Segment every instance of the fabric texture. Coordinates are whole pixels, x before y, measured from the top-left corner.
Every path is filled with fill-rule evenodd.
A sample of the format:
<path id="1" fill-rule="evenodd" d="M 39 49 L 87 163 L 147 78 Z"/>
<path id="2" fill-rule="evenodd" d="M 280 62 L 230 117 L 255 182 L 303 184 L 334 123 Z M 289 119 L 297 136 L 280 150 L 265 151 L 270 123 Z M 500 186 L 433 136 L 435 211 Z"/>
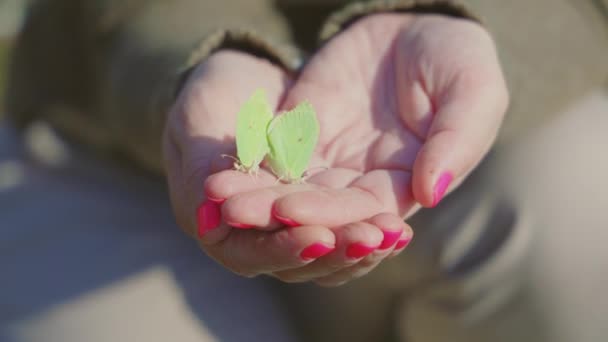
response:
<path id="1" fill-rule="evenodd" d="M 549 120 L 552 114 L 592 89 L 607 84 L 608 68 L 604 56 L 608 55 L 608 18 L 605 1 L 538 0 L 532 3 L 524 0 L 504 1 L 465 0 L 461 1 L 405 0 L 346 1 L 248 0 L 207 1 L 181 0 L 166 2 L 154 0 L 100 0 L 83 2 L 75 0 L 38 1 L 30 5 L 24 29 L 18 40 L 8 81 L 7 110 L 14 122 L 23 126 L 35 119 L 47 120 L 69 137 L 92 148 L 98 153 L 133 160 L 152 172 L 162 173 L 159 142 L 166 114 L 180 85 L 187 77 L 189 69 L 217 49 L 230 48 L 242 50 L 270 60 L 292 71 L 322 43 L 362 16 L 387 11 L 443 14 L 481 21 L 495 38 L 512 96 L 511 108 L 503 126 L 499 142 L 509 141 Z M 319 43 L 313 44 L 316 31 Z"/>
<path id="2" fill-rule="evenodd" d="M 9 78 L 8 111 L 16 123 L 23 126 L 35 119 L 47 120 L 68 136 L 95 149 L 99 153 L 127 156 L 151 171 L 162 174 L 160 139 L 167 111 L 188 74 L 190 69 L 218 49 L 238 49 L 272 61 L 289 71 L 295 71 L 302 61 L 298 39 L 290 32 L 298 33 L 323 31 L 322 37 L 326 38 L 340 30 L 340 26 L 366 14 L 380 11 L 413 10 L 419 1 L 378 1 L 362 4 L 356 3 L 349 5 L 331 17 L 321 30 L 321 25 L 332 11 L 347 2 L 315 2 L 255 0 L 251 1 L 230 0 L 221 2 L 188 0 L 167 2 L 148 0 L 132 0 L 124 2 L 115 0 L 83 2 L 75 0 L 35 1 L 29 10 L 25 26 L 17 45 Z M 446 1 L 435 1 L 438 12 L 444 12 L 453 5 Z M 289 13 L 291 9 L 310 14 L 304 22 Z M 431 11 L 430 1 L 421 1 L 425 10 Z M 462 7 L 455 6 L 453 12 L 457 13 Z"/>

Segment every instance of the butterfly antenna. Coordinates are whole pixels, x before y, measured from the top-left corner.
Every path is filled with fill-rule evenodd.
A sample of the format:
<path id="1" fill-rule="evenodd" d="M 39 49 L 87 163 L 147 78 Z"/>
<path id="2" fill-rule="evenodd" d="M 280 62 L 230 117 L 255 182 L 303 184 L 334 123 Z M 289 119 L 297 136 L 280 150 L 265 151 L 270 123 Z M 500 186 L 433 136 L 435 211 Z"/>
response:
<path id="1" fill-rule="evenodd" d="M 237 158 L 231 155 L 225 154 L 221 154 L 221 157 L 224 158 L 229 158 L 233 160 L 238 163 L 239 162 L 241 161 Z"/>
<path id="2" fill-rule="evenodd" d="M 221 154 L 222 159 L 223 158 L 227 158 L 226 157 L 231 159 L 234 161 L 233 166 L 234 169 L 238 171 L 243 171 L 243 169 L 239 159 L 233 156 L 225 154 Z"/>
<path id="3" fill-rule="evenodd" d="M 275 186 L 282 182 L 282 180 L 280 177 L 276 179 L 274 185 Z"/>
<path id="4" fill-rule="evenodd" d="M 257 181 L 259 169 L 252 169 L 248 170 L 247 174 L 250 176 L 254 183 L 257 183 Z"/>

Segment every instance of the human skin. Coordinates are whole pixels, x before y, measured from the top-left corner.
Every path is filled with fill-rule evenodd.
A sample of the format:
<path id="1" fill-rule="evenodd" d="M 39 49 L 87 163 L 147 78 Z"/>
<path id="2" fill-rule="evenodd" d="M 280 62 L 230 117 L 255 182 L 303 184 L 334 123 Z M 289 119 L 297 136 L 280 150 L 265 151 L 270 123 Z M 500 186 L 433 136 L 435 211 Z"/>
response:
<path id="1" fill-rule="evenodd" d="M 312 281 L 325 286 L 336 286 L 368 273 L 385 259 L 402 251 L 414 234 L 404 220 L 420 207 L 433 207 L 470 172 L 487 152 L 495 138 L 508 104 L 507 90 L 491 37 L 478 23 L 466 20 L 434 15 L 376 14 L 358 21 L 324 45 L 295 78 L 265 60 L 237 51 L 220 51 L 208 58 L 194 70 L 169 114 L 163 141 L 165 163 L 173 208 L 180 227 L 198 241 L 205 252 L 230 270 L 244 276 L 267 274 L 288 282 Z M 289 109 L 303 100 L 309 100 L 316 109 L 321 128 L 319 141 L 310 165 L 311 175 L 304 184 L 281 184 L 270 172 L 263 170 L 256 177 L 230 169 L 232 161 L 220 158 L 222 154 L 234 155 L 235 114 L 244 101 L 258 88 L 265 88 L 271 105 L 278 111 Z"/>

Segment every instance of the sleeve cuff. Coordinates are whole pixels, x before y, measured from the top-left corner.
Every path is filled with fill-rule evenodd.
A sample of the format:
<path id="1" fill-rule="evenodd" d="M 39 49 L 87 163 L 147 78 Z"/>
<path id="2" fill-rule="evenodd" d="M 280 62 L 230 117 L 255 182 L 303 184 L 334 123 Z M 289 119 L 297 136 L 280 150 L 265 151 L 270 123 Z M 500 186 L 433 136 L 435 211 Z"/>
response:
<path id="1" fill-rule="evenodd" d="M 320 35 L 320 41 L 325 42 L 340 32 L 344 30 L 354 22 L 368 15 L 380 13 L 430 13 L 439 14 L 468 19 L 481 23 L 481 20 L 468 11 L 460 1 L 416 0 L 374 0 L 376 1 L 358 2 L 348 5 L 341 10 L 331 15 L 322 27 Z"/>
<path id="2" fill-rule="evenodd" d="M 236 29 L 219 29 L 205 36 L 190 53 L 185 64 L 178 70 L 176 83 L 173 94 L 174 99 L 178 95 L 180 91 L 193 69 L 206 58 L 218 50 L 227 49 L 242 51 L 267 60 L 272 63 L 282 68 L 289 73 L 293 72 L 298 68 L 301 63 L 298 50 L 291 46 L 280 45 L 263 38 L 255 32 L 250 30 Z"/>

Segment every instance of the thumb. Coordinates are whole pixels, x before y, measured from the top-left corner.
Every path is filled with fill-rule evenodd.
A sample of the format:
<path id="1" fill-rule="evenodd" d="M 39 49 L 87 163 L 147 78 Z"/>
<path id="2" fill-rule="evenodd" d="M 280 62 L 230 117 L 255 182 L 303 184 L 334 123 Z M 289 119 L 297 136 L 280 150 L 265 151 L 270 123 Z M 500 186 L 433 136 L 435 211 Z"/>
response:
<path id="1" fill-rule="evenodd" d="M 437 205 L 448 191 L 461 181 L 477 165 L 487 152 L 495 139 L 508 103 L 508 94 L 502 76 L 483 80 L 466 75 L 456 78 L 442 96 L 435 102 L 437 110 L 426 139 L 414 162 L 412 185 L 412 190 L 415 200 L 425 207 L 433 207 Z"/>

